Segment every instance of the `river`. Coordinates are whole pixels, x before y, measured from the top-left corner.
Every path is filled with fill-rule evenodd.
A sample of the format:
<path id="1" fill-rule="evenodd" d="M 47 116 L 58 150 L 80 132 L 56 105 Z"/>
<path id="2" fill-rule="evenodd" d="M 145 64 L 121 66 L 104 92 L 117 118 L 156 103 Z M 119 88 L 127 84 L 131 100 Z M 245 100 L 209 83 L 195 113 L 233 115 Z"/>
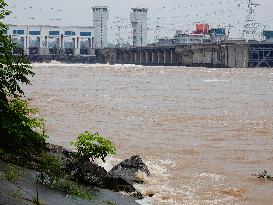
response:
<path id="1" fill-rule="evenodd" d="M 145 183 L 136 187 L 145 195 L 154 194 L 153 197 L 145 199 L 141 204 L 222 204 L 233 204 L 273 205 L 273 182 L 269 182 L 255 178 L 252 174 L 259 173 L 265 169 L 273 175 L 273 69 L 218 69 L 175 67 L 148 67 L 129 65 L 71 65 L 52 63 L 50 64 L 33 64 L 33 69 L 36 74 L 32 81 L 32 85 L 25 88 L 26 95 L 31 104 L 39 108 L 40 114 L 46 121 L 46 129 L 50 137 L 50 142 L 69 147 L 71 141 L 75 140 L 78 134 L 86 130 L 97 132 L 111 140 L 117 148 L 118 154 L 109 158 L 104 166 L 109 169 L 116 163 L 134 154 L 140 154 L 151 171 L 151 177 L 145 179 Z"/>

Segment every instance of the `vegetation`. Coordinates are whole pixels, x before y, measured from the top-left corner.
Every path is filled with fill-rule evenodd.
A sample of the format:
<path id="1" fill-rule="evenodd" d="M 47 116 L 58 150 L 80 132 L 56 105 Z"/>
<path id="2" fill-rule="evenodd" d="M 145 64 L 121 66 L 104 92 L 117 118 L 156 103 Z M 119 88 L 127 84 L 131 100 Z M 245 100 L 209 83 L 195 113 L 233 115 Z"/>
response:
<path id="1" fill-rule="evenodd" d="M 116 203 L 108 200 L 106 200 L 102 202 L 105 204 L 108 205 L 118 205 Z"/>
<path id="2" fill-rule="evenodd" d="M 94 200 L 95 199 L 93 195 L 91 195 L 88 189 L 84 187 L 81 186 L 75 182 L 70 181 L 70 180 L 65 179 L 61 179 L 57 181 L 52 182 L 54 183 L 47 184 L 52 188 L 54 188 L 65 193 L 85 199 L 92 200 Z"/>
<path id="3" fill-rule="evenodd" d="M 11 182 L 13 183 L 17 181 L 18 181 L 18 180 L 22 173 L 17 169 L 13 166 L 9 164 L 7 168 L 6 175 L 6 179 Z"/>
<path id="4" fill-rule="evenodd" d="M 41 158 L 40 167 L 40 174 L 37 181 L 39 183 L 41 183 L 50 187 L 71 195 L 80 197 L 86 199 L 92 200 L 95 198 L 89 193 L 90 192 L 76 183 L 66 179 L 63 162 L 53 155 L 45 153 L 43 153 Z"/>
<path id="5" fill-rule="evenodd" d="M 48 179 L 50 183 L 54 183 L 54 182 L 59 180 L 63 177 L 65 176 L 64 167 L 64 166 L 61 160 L 60 160 L 56 157 L 53 155 L 45 153 L 43 153 L 41 157 L 40 168 L 40 174 L 39 178 L 41 182 L 41 183 L 45 183 L 45 179 Z"/>
<path id="6" fill-rule="evenodd" d="M 83 162 L 91 159 L 93 162 L 95 158 L 99 158 L 103 160 L 105 163 L 105 158 L 106 158 L 108 154 L 115 154 L 116 150 L 110 141 L 101 136 L 97 133 L 93 134 L 89 131 L 85 131 L 85 132 L 79 135 L 76 142 L 71 144 L 76 145 L 77 151 L 76 155 L 79 159 L 79 160 Z"/>
<path id="7" fill-rule="evenodd" d="M 35 75 L 31 70 L 31 66 L 29 61 L 23 53 L 16 55 L 13 54 L 13 49 L 17 47 L 5 34 L 8 28 L 2 21 L 6 16 L 10 14 L 10 11 L 6 10 L 7 5 L 4 0 L 0 0 L 0 148 L 6 152 L 21 155 L 27 155 L 29 156 L 33 153 L 40 152 L 45 142 L 45 137 L 44 133 L 40 131 L 43 127 L 42 121 L 32 116 L 38 111 L 28 108 L 28 102 L 18 99 L 25 94 L 21 88 L 21 85 L 26 85 L 30 84 L 28 77 Z"/>
<path id="8" fill-rule="evenodd" d="M 38 200 L 35 196 L 32 200 L 32 203 L 36 205 L 43 205 L 39 200 L 39 198 Z"/>
<path id="9" fill-rule="evenodd" d="M 12 193 L 12 196 L 17 199 L 23 198 L 22 197 L 22 193 L 20 189 L 17 189 L 16 191 Z"/>
<path id="10" fill-rule="evenodd" d="M 65 174 L 63 162 L 55 156 L 50 154 L 44 153 L 45 143 L 46 137 L 44 127 L 44 122 L 41 118 L 37 117 L 37 110 L 29 107 L 27 101 L 21 99 L 24 95 L 21 85 L 30 85 L 29 77 L 35 76 L 31 70 L 31 66 L 30 62 L 24 54 L 24 50 L 19 54 L 14 55 L 12 50 L 17 47 L 6 34 L 8 27 L 3 23 L 3 19 L 11 13 L 6 9 L 7 5 L 4 0 L 0 0 L 0 156 L 10 154 L 19 160 L 24 159 L 32 159 L 28 161 L 33 162 L 39 158 L 39 167 L 40 175 L 37 176 L 37 196 L 33 198 L 32 203 L 37 204 L 41 204 L 39 200 L 39 194 L 38 185 L 41 183 L 69 194 L 83 198 L 92 200 L 94 199 L 89 190 L 67 179 Z M 104 161 L 107 154 L 115 154 L 116 150 L 110 141 L 102 137 L 98 133 L 94 134 L 88 132 L 79 135 L 78 139 L 74 144 L 77 148 L 76 158 L 81 162 L 91 159 L 100 158 Z M 7 173 L 3 176 L 12 183 L 17 181 L 22 173 L 12 166 L 8 166 Z M 21 195 L 20 191 L 16 191 L 13 195 L 19 199 Z M 116 204 L 109 201 L 106 204 Z"/>
<path id="11" fill-rule="evenodd" d="M 264 171 L 258 174 L 253 174 L 253 176 L 256 176 L 260 179 L 264 179 L 273 181 L 273 175 L 272 177 L 269 173 L 268 175 L 268 171 L 264 170 Z"/>

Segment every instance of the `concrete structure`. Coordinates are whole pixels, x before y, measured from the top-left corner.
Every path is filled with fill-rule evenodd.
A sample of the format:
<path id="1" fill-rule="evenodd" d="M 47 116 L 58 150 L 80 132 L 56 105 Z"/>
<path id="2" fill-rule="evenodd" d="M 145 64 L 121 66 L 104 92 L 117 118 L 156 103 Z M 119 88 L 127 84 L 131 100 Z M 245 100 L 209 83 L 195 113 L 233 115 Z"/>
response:
<path id="1" fill-rule="evenodd" d="M 273 42 L 273 31 L 271 30 L 264 30 L 263 33 L 263 38 L 265 39 L 262 39 L 266 42 Z"/>
<path id="2" fill-rule="evenodd" d="M 95 31 L 94 35 L 95 39 L 95 48 L 103 48 L 108 47 L 107 34 L 107 23 L 109 20 L 109 12 L 108 7 L 104 6 L 95 6 L 97 7 L 92 7 L 93 11 L 93 24 Z"/>
<path id="3" fill-rule="evenodd" d="M 235 68 L 258 67 L 273 67 L 273 43 L 252 43 L 237 41 L 239 42 L 206 43 L 200 44 L 178 45 L 174 46 L 148 47 L 122 48 L 97 50 L 97 58 L 99 63 L 122 64 L 156 65 L 165 66 L 170 66 L 168 65 L 177 66 L 204 67 L 226 67 Z"/>
<path id="4" fill-rule="evenodd" d="M 130 14 L 130 18 L 133 29 L 133 45 L 134 47 L 145 46 L 147 45 L 147 29 L 148 31 L 147 24 L 147 13 L 148 9 L 144 8 L 132 8 L 132 13 Z"/>
<path id="5" fill-rule="evenodd" d="M 184 33 L 181 31 L 177 30 L 175 35 L 174 38 L 162 38 L 158 39 L 158 46 L 168 46 L 190 44 L 199 44 L 203 43 L 210 42 L 210 35 L 204 34 L 188 34 Z"/>
<path id="6" fill-rule="evenodd" d="M 14 52 L 22 52 L 19 50 L 23 50 L 26 55 L 90 55 L 88 56 L 94 55 L 94 37 L 93 35 L 94 31 L 94 27 L 79 27 L 77 26 L 67 27 L 49 26 L 41 25 L 9 25 L 9 30 L 8 28 L 7 34 L 12 40 L 14 42 L 18 44 L 19 48 L 15 49 Z"/>
<path id="7" fill-rule="evenodd" d="M 209 30 L 210 38 L 210 42 L 217 43 L 219 43 L 225 40 L 227 40 L 226 32 L 224 28 L 213 28 Z"/>

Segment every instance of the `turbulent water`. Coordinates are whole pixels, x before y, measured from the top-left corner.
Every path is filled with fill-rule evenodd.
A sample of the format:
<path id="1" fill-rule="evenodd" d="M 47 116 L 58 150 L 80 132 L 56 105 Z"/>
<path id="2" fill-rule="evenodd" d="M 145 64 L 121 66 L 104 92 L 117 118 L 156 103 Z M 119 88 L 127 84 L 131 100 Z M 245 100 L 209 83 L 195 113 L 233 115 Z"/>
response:
<path id="1" fill-rule="evenodd" d="M 134 154 L 140 154 L 151 171 L 151 177 L 139 176 L 145 178 L 145 184 L 136 186 L 144 195 L 155 194 L 140 203 L 147 204 L 257 204 L 269 205 L 273 204 L 273 183 L 255 178 L 252 174 L 267 170 L 273 175 L 273 69 L 218 69 L 171 67 L 147 67 L 127 65 L 76 65 L 54 64 L 33 64 L 36 75 L 33 80 L 33 85 L 26 88 L 26 95 L 32 104 L 39 108 L 47 123 L 47 131 L 51 137 L 48 141 L 62 145 L 70 146 L 69 142 L 73 141 L 80 132 L 87 130 L 92 130 L 112 140 L 118 150 L 118 155 L 109 159 L 106 165 L 107 169 L 121 160 Z"/>

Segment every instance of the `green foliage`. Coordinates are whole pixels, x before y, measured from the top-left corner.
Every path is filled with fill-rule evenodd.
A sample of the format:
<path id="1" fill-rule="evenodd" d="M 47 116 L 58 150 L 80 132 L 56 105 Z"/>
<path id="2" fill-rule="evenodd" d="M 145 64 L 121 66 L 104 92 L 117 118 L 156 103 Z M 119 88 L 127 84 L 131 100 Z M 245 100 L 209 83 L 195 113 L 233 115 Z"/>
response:
<path id="1" fill-rule="evenodd" d="M 19 178 L 22 174 L 20 170 L 16 169 L 17 168 L 9 164 L 6 172 L 6 179 L 11 182 L 13 183 L 17 181 L 18 181 Z"/>
<path id="2" fill-rule="evenodd" d="M 104 200 L 103 203 L 107 205 L 118 205 L 116 203 L 109 200 Z"/>
<path id="3" fill-rule="evenodd" d="M 39 177 L 41 182 L 44 183 L 45 179 L 48 179 L 52 184 L 52 182 L 60 180 L 61 178 L 65 176 L 64 167 L 63 162 L 53 155 L 49 154 L 43 153 L 41 157 L 40 166 L 40 171 L 41 173 Z"/>
<path id="4" fill-rule="evenodd" d="M 84 199 L 93 200 L 95 199 L 93 195 L 90 194 L 89 190 L 84 187 L 81 186 L 76 183 L 65 179 L 60 179 L 62 180 L 55 181 L 49 184 L 49 186 L 56 189 L 68 194 L 75 196 L 77 196 Z"/>
<path id="5" fill-rule="evenodd" d="M 7 5 L 4 0 L 0 0 L 0 100 L 5 101 L 9 96 L 16 97 L 19 95 L 23 95 L 24 93 L 19 85 L 26 84 L 31 84 L 27 76 L 32 76 L 35 74 L 30 70 L 31 66 L 29 61 L 23 53 L 18 55 L 13 55 L 13 49 L 17 46 L 11 42 L 8 36 L 4 35 L 8 28 L 2 21 L 6 16 L 10 14 L 10 11 L 6 10 Z"/>
<path id="6" fill-rule="evenodd" d="M 7 5 L 4 0 L 0 0 L 0 148 L 5 151 L 13 154 L 30 156 L 36 152 L 40 152 L 45 140 L 45 136 L 40 131 L 43 127 L 42 121 L 33 116 L 36 112 L 36 110 L 28 108 L 27 102 L 22 100 L 15 99 L 25 94 L 21 88 L 21 85 L 26 84 L 24 85 L 30 84 L 28 77 L 35 75 L 31 70 L 31 66 L 29 61 L 23 53 L 14 55 L 13 50 L 16 46 L 7 35 L 5 35 L 8 28 L 3 22 L 4 18 L 11 13 L 6 9 Z"/>
<path id="7" fill-rule="evenodd" d="M 36 205 L 42 205 L 44 204 L 40 202 L 38 198 L 37 200 L 37 197 L 35 197 L 32 199 L 32 203 Z"/>
<path id="8" fill-rule="evenodd" d="M 64 166 L 63 162 L 55 156 L 51 154 L 43 153 L 41 157 L 40 166 L 40 174 L 37 181 L 50 187 L 71 195 L 77 196 L 86 199 L 93 200 L 94 198 L 89 192 L 88 190 L 82 187 L 76 183 L 65 179 L 65 175 Z"/>
<path id="9" fill-rule="evenodd" d="M 105 163 L 105 158 L 106 158 L 108 154 L 115 154 L 116 150 L 110 141 L 104 138 L 97 133 L 93 134 L 89 131 L 85 131 L 85 132 L 79 135 L 76 142 L 71 144 L 76 145 L 77 151 L 76 155 L 80 160 L 81 161 L 85 161 L 91 159 L 93 162 L 95 158 L 101 158 Z"/>
<path id="10" fill-rule="evenodd" d="M 37 110 L 35 109 L 29 108 L 27 102 L 23 100 L 17 99 L 11 99 L 6 105 L 5 111 L 3 115 L 0 115 L 0 148 L 1 148 L 8 152 L 20 155 L 24 155 L 27 156 L 41 151 L 44 146 L 45 140 L 47 136 L 44 133 L 44 121 L 36 116 Z"/>
<path id="11" fill-rule="evenodd" d="M 20 190 L 21 189 L 17 189 L 16 191 L 12 193 L 12 196 L 17 199 L 21 199 L 22 198 L 22 194 Z"/>

